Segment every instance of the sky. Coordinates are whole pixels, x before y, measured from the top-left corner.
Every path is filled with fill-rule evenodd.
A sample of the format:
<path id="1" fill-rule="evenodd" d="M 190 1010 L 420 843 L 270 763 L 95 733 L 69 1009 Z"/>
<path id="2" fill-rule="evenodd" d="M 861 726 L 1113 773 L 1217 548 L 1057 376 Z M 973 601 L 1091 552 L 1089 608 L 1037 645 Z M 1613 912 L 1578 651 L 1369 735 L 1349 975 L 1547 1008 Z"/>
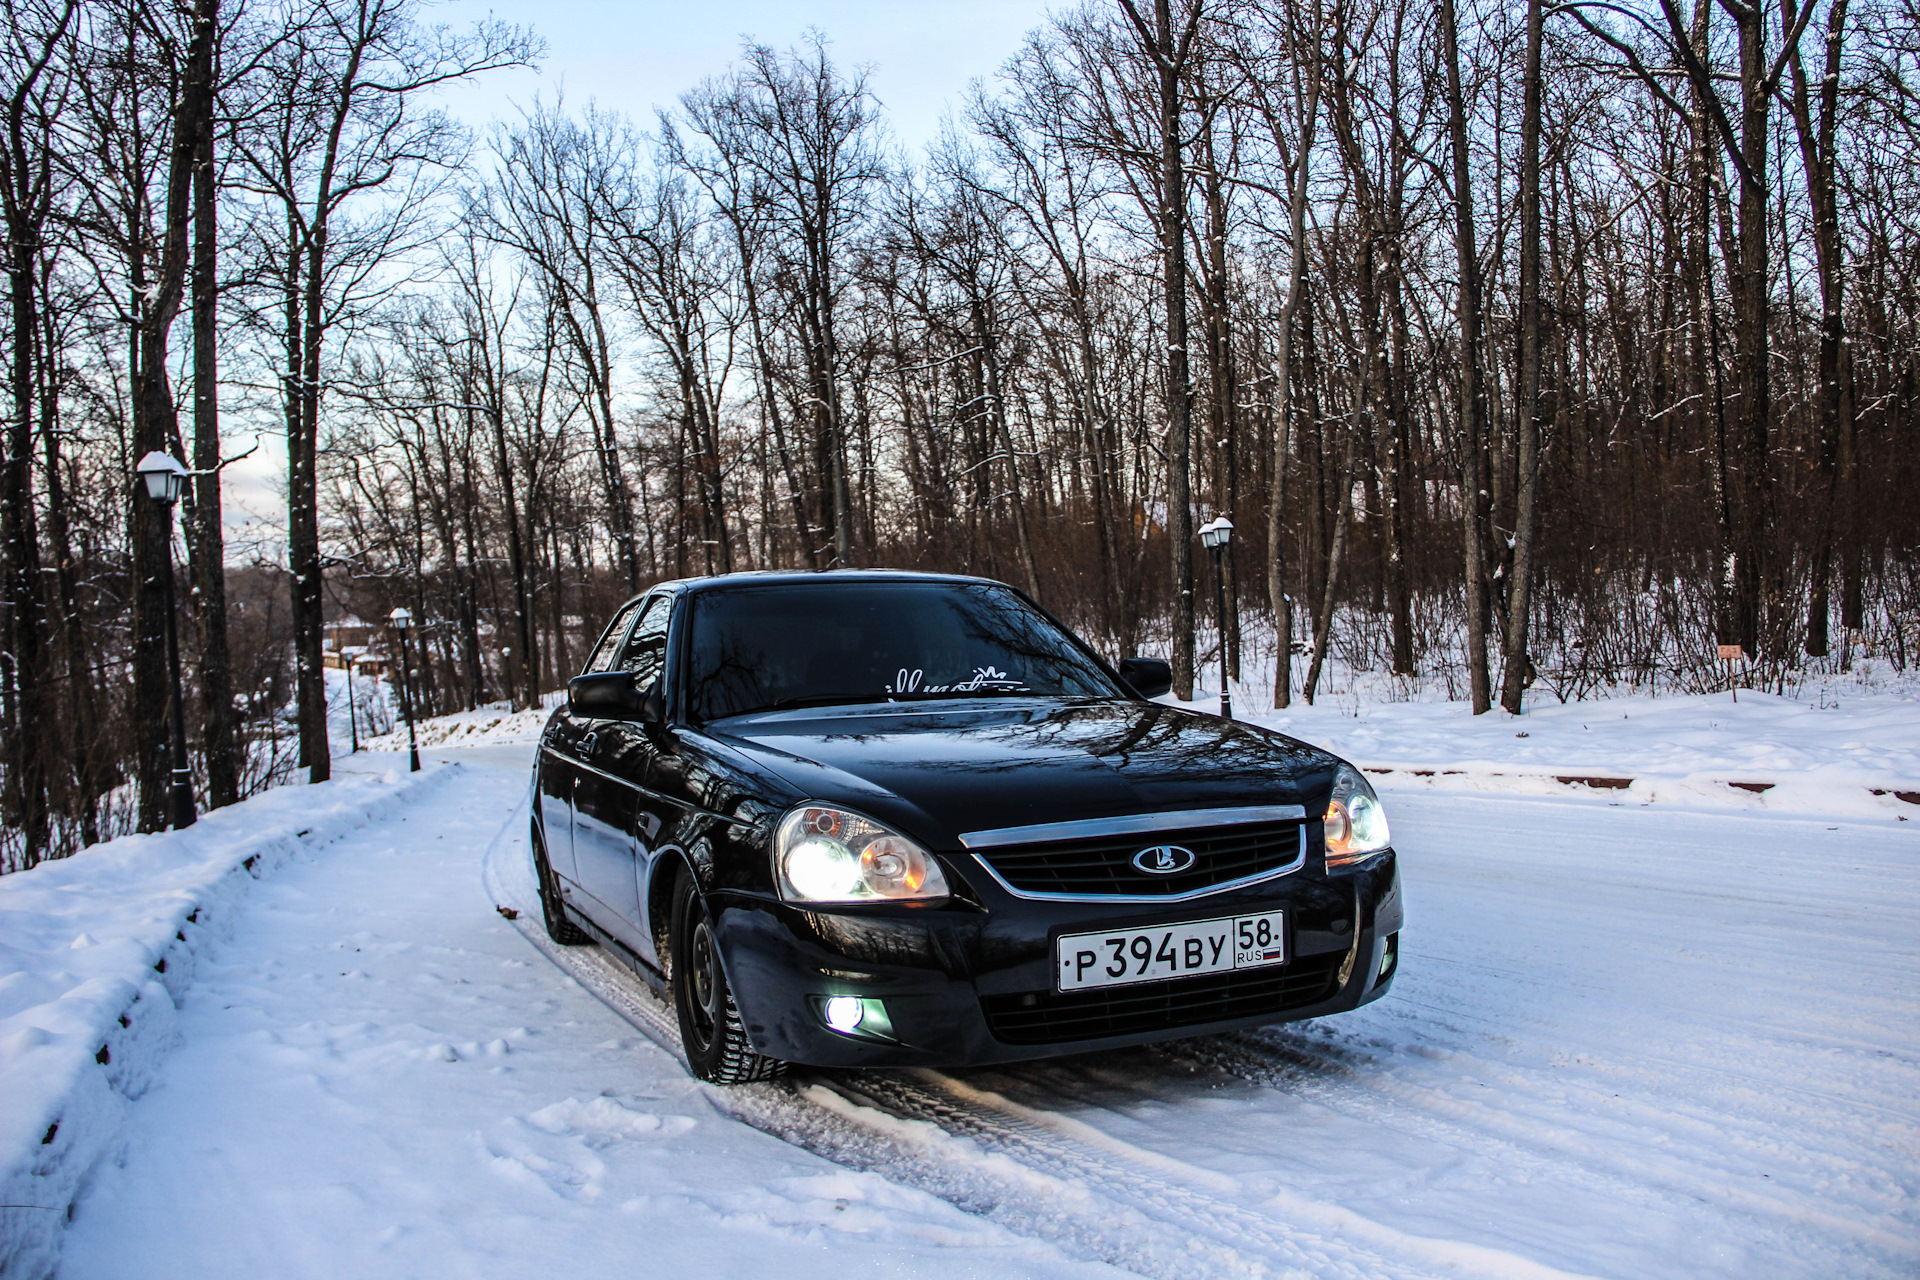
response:
<path id="1" fill-rule="evenodd" d="M 826 34 L 834 60 L 844 67 L 871 65 L 872 85 L 899 140 L 913 150 L 936 137 L 942 114 L 958 104 L 971 79 L 991 76 L 1053 8 L 1068 7 L 1055 0 L 814 0 L 807 4 L 768 0 L 680 0 L 676 2 L 606 3 L 599 0 L 451 0 L 432 9 L 433 19 L 459 26 L 487 16 L 534 28 L 547 42 L 548 54 L 537 71 L 499 73 L 448 95 L 457 113 L 476 125 L 495 115 L 511 117 L 537 93 L 548 99 L 563 85 L 568 101 L 598 100 L 643 122 L 706 77 L 724 72 L 747 37 L 780 49 L 796 43 L 810 26 Z"/>
<path id="2" fill-rule="evenodd" d="M 590 99 L 650 127 L 656 107 L 672 108 L 682 92 L 728 69 L 747 38 L 782 49 L 797 43 L 811 26 L 827 36 L 831 56 L 842 68 L 868 67 L 871 85 L 896 142 L 913 154 L 938 137 L 943 116 L 959 112 L 970 81 L 991 78 L 1050 11 L 1071 8 L 1073 0 L 816 0 L 806 4 L 768 0 L 691 0 L 618 3 L 595 0 L 446 0 L 427 9 L 427 21 L 462 28 L 487 17 L 534 28 L 548 49 L 537 68 L 500 71 L 444 91 L 446 106 L 479 133 L 494 119 L 513 119 L 537 98 L 550 102 L 563 91 L 568 104 L 583 108 Z M 278 529 L 284 522 L 284 444 L 266 410 L 256 422 L 228 419 L 228 455 L 247 449 L 259 430 L 257 453 L 227 470 L 227 521 L 236 559 L 277 550 Z"/>

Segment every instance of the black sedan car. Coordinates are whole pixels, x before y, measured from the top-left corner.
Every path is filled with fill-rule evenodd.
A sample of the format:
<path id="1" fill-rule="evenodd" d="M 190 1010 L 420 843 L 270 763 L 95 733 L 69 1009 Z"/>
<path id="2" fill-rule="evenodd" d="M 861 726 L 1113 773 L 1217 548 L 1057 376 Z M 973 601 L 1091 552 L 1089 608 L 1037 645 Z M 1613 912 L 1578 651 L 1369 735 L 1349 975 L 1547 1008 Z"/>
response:
<path id="1" fill-rule="evenodd" d="M 598 942 L 673 1000 L 693 1071 L 718 1083 L 768 1078 L 789 1062 L 835 1067 L 977 1064 L 1076 1052 L 1332 1014 L 1380 997 L 1394 976 L 1402 900 L 1384 812 L 1361 772 L 1326 752 L 1263 729 L 1148 701 L 1170 688 L 1165 662 L 1130 658 L 1115 669 L 1020 592 L 990 580 L 893 572 L 741 574 L 664 584 L 619 609 L 545 729 L 537 759 L 533 845 L 548 933 L 559 943 Z"/>

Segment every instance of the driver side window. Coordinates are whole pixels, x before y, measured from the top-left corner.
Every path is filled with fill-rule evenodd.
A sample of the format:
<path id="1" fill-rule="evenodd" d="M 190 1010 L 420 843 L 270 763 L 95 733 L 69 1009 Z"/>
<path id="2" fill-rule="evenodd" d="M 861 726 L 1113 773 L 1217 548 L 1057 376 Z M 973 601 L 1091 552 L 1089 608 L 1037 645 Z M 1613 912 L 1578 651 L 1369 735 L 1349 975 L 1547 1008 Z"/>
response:
<path id="1" fill-rule="evenodd" d="M 623 649 L 616 665 L 634 676 L 635 687 L 642 691 L 648 690 L 664 671 L 668 625 L 672 603 L 671 597 L 658 597 L 649 603 Z"/>

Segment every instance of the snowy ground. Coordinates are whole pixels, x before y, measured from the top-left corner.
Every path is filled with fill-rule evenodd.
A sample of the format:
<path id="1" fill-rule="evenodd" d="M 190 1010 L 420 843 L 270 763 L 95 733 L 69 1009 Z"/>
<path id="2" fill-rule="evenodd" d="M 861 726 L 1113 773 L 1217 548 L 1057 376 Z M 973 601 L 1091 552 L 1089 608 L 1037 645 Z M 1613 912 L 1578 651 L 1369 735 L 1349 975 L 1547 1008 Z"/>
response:
<path id="1" fill-rule="evenodd" d="M 1083 1275 L 1054 1250 L 873 1175 L 848 1172 L 725 1117 L 674 1056 L 646 1039 L 556 969 L 496 912 L 481 886 L 481 856 L 524 791 L 525 753 L 499 748 L 465 754 L 463 774 L 391 823 L 337 843 L 257 888 L 246 923 L 203 967 L 180 1015 L 182 1046 L 136 1111 L 124 1165 L 109 1171 L 74 1217 L 61 1277 L 311 1277 L 749 1275 L 776 1258 L 790 1276 L 834 1275 L 853 1261 L 865 1275 L 913 1274 L 947 1258 L 957 1274 Z"/>
<path id="2" fill-rule="evenodd" d="M 1400 977 L 1389 998 L 1349 1015 L 1248 1034 L 987 1071 L 803 1076 L 788 1085 L 714 1090 L 685 1075 L 665 1009 L 590 949 L 553 949 L 536 930 L 522 834 L 529 748 L 516 717 L 440 734 L 425 755 L 461 766 L 379 820 L 290 858 L 250 888 L 179 994 L 178 1050 L 154 1063 L 152 1088 L 127 1109 L 122 1143 L 77 1200 L 61 1277 L 710 1275 L 1261 1276 L 1914 1276 L 1920 1264 L 1920 821 L 1891 791 L 1919 785 L 1920 716 L 1909 698 L 1829 711 L 1743 693 L 1738 714 L 1710 700 L 1619 701 L 1472 721 L 1456 705 L 1314 709 L 1286 726 L 1372 765 L 1392 817 L 1410 904 Z M 1626 791 L 1555 782 L 1559 771 L 1635 778 Z M 1727 780 L 1776 781 L 1766 794 L 1728 788 Z M 360 756 L 350 768 L 389 768 L 393 757 Z"/>
<path id="3" fill-rule="evenodd" d="M 1532 702 L 1522 717 L 1496 711 L 1474 717 L 1463 702 L 1373 702 L 1337 697 L 1279 712 L 1242 700 L 1235 710 L 1244 717 L 1326 747 L 1398 784 L 1457 793 L 1563 795 L 1570 789 L 1606 791 L 1616 802 L 1753 813 L 1843 815 L 1868 819 L 1920 821 L 1920 685 L 1911 681 L 1868 687 L 1835 683 L 1788 698 L 1750 689 L 1733 694 L 1616 697 L 1564 704 L 1548 698 Z M 1188 704 L 1211 713 L 1219 708 L 1216 692 Z"/>

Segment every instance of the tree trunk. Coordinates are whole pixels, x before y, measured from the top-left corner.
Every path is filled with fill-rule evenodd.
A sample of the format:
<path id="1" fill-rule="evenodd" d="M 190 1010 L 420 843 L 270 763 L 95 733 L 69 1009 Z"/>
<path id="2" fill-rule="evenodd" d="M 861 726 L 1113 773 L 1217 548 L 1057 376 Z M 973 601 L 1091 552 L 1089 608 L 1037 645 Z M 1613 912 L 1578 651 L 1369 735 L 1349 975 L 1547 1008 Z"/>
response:
<path id="1" fill-rule="evenodd" d="M 307 769 L 310 785 L 330 780 L 331 761 L 323 662 L 324 643 L 323 580 L 318 527 L 317 451 L 319 395 L 324 336 L 320 294 L 324 280 L 326 233 L 321 225 L 306 247 L 291 302 L 300 314 L 290 351 L 293 370 L 289 419 L 288 546 L 300 759 Z"/>
<path id="2" fill-rule="evenodd" d="M 1383 327 L 1391 325 L 1392 345 L 1390 360 L 1383 362 L 1385 451 L 1388 463 L 1382 478 L 1386 509 L 1387 589 L 1392 651 L 1391 668 L 1395 675 L 1414 675 L 1410 570 L 1407 560 L 1409 534 L 1406 498 L 1410 448 L 1407 357 L 1411 343 L 1404 300 L 1404 218 L 1401 183 L 1395 182 L 1392 189 L 1392 204 L 1388 212 L 1391 231 L 1387 245 L 1389 265 L 1383 291 Z"/>
<path id="3" fill-rule="evenodd" d="M 1182 140 L 1181 74 L 1194 28 L 1191 24 L 1185 37 L 1177 40 L 1173 27 L 1170 0 L 1156 0 L 1154 28 L 1149 32 L 1134 15 L 1158 73 L 1158 97 L 1161 150 L 1157 219 L 1161 236 L 1167 356 L 1165 384 L 1167 419 L 1167 517 L 1173 597 L 1171 663 L 1176 697 L 1192 699 L 1195 674 L 1195 617 L 1191 480 L 1192 390 L 1188 347 L 1186 233 L 1186 181 Z"/>
<path id="4" fill-rule="evenodd" d="M 23 842 L 22 866 L 33 866 L 48 848 L 49 828 L 45 758 L 30 734 L 17 727 L 44 724 L 44 645 L 39 546 L 32 481 L 33 431 L 37 387 L 36 338 L 40 331 L 38 283 L 44 225 L 50 210 L 50 168 L 44 122 L 31 119 L 30 99 L 44 60 L 32 75 L 24 77 L 7 103 L 4 196 L 9 252 L 7 262 L 13 347 L 10 371 L 12 411 L 6 434 L 4 468 L 0 475 L 0 530 L 4 530 L 5 597 L 13 727 L 4 746 L 7 786 L 0 817 L 18 826 Z M 59 29 L 46 40 L 47 59 L 64 31 L 67 15 L 63 15 Z M 41 149 L 36 155 L 28 138 L 38 130 Z"/>
<path id="5" fill-rule="evenodd" d="M 1484 714 L 1492 708 L 1489 676 L 1486 559 L 1483 547 L 1483 503 L 1486 497 L 1485 419 L 1481 391 L 1481 348 L 1480 281 L 1464 91 L 1461 80 L 1455 0 L 1440 0 L 1439 20 L 1445 58 L 1455 207 L 1454 232 L 1458 278 L 1457 306 L 1460 377 L 1458 413 L 1461 460 L 1461 504 L 1467 632 L 1467 656 L 1472 714 Z"/>
<path id="6" fill-rule="evenodd" d="M 1742 101 L 1739 147 L 1738 251 L 1732 281 L 1735 333 L 1734 381 L 1739 408 L 1729 449 L 1728 485 L 1733 531 L 1732 599 L 1734 628 L 1740 643 L 1764 658 L 1778 658 L 1782 639 L 1779 614 L 1779 589 L 1768 543 L 1773 535 L 1770 461 L 1769 240 L 1767 168 L 1768 120 L 1771 86 L 1767 84 L 1762 11 L 1738 7 L 1733 11 L 1738 34 Z"/>
<path id="7" fill-rule="evenodd" d="M 1232 518 L 1238 511 L 1239 464 L 1238 449 L 1239 415 L 1237 370 L 1233 340 L 1232 309 L 1226 244 L 1229 231 L 1229 208 L 1211 128 L 1204 136 L 1206 232 L 1203 301 L 1205 313 L 1209 383 L 1209 419 L 1215 514 Z M 1221 632 L 1219 640 L 1230 679 L 1239 679 L 1238 584 L 1232 540 L 1217 562 L 1228 607 L 1223 618 L 1217 619 Z"/>
<path id="8" fill-rule="evenodd" d="M 150 279 L 143 279 L 144 263 L 136 262 L 132 386 L 135 454 L 181 451 L 177 404 L 168 372 L 171 330 L 184 294 L 194 227 L 194 169 L 211 144 L 214 19 L 196 4 L 180 97 L 174 110 L 162 209 L 162 246 Z M 168 823 L 171 775 L 170 706 L 175 695 L 182 696 L 167 658 L 167 639 L 179 622 L 172 614 L 172 514 L 141 491 L 134 496 L 131 523 L 133 557 L 134 735 L 141 748 L 137 769 L 139 823 L 143 831 L 161 830 Z M 142 238 L 134 233 L 129 243 L 138 246 Z"/>
<path id="9" fill-rule="evenodd" d="M 1521 152 L 1519 326 L 1520 367 L 1515 414 L 1517 468 L 1512 570 L 1508 582 L 1507 626 L 1502 705 L 1510 714 L 1521 714 L 1525 689 L 1532 680 L 1528 647 L 1539 477 L 1539 410 L 1541 373 L 1540 258 L 1541 228 L 1540 163 L 1542 120 L 1541 55 L 1543 0 L 1528 0 Z"/>
<path id="10" fill-rule="evenodd" d="M 194 375 L 194 467 L 196 477 L 192 508 L 193 593 L 200 636 L 203 718 L 202 745 L 207 769 L 209 808 L 223 807 L 239 800 L 239 766 L 227 624 L 218 393 L 217 173 L 215 168 L 212 75 L 219 0 L 194 0 L 195 52 L 202 60 L 190 63 L 188 76 L 208 84 L 201 101 L 207 114 L 195 122 L 197 136 L 193 182 L 193 255 L 191 311 Z"/>
<path id="11" fill-rule="evenodd" d="M 1294 416 L 1292 354 L 1294 324 L 1306 285 L 1306 215 L 1310 162 L 1317 128 L 1324 61 L 1318 56 L 1318 4 L 1313 15 L 1314 55 L 1307 60 L 1304 100 L 1299 112 L 1296 153 L 1289 196 L 1290 261 L 1287 292 L 1278 321 L 1273 375 L 1279 409 L 1275 434 L 1267 531 L 1267 592 L 1276 627 L 1276 650 L 1273 698 L 1275 709 L 1287 709 L 1291 701 L 1292 602 L 1286 593 L 1284 523 L 1287 507 L 1287 480 L 1291 454 Z M 1296 55 L 1293 60 L 1295 99 L 1300 102 L 1298 41 L 1299 31 L 1295 27 Z"/>
<path id="12" fill-rule="evenodd" d="M 1790 106 L 1797 133 L 1813 219 L 1813 237 L 1822 308 L 1816 401 L 1819 424 L 1818 465 L 1820 478 L 1816 534 L 1810 557 L 1811 588 L 1804 646 L 1809 657 L 1828 654 L 1832 572 L 1835 544 L 1850 548 L 1858 529 L 1850 496 L 1850 477 L 1839 474 L 1843 440 L 1850 472 L 1853 401 L 1850 351 L 1845 327 L 1843 250 L 1838 215 L 1835 148 L 1842 53 L 1848 0 L 1831 0 L 1826 38 L 1825 71 L 1819 86 L 1819 117 L 1814 117 L 1810 90 L 1797 44 L 1787 50 L 1794 83 Z M 1794 0 L 1786 0 L 1782 10 L 1783 24 L 1793 26 Z"/>
<path id="13" fill-rule="evenodd" d="M 527 549 L 522 529 L 522 515 L 516 492 L 516 481 L 506 437 L 503 415 L 497 406 L 489 411 L 494 447 L 494 464 L 502 495 L 504 520 L 508 537 L 509 569 L 513 584 L 515 640 L 518 651 L 520 678 L 514 681 L 509 667 L 509 682 L 515 711 L 539 705 L 537 652 Z"/>
<path id="14" fill-rule="evenodd" d="M 1007 420 L 1000 379 L 999 360 L 995 344 L 995 332 L 983 303 L 976 299 L 974 305 L 975 340 L 980 347 L 984 378 L 984 392 L 1000 448 L 1006 456 L 1011 501 L 1027 590 L 1031 597 L 1038 602 L 1042 597 L 1019 471 L 1018 458 Z"/>
<path id="15" fill-rule="evenodd" d="M 1311 661 L 1303 687 L 1303 695 L 1308 704 L 1312 705 L 1328 651 L 1332 624 L 1351 523 L 1353 478 L 1351 460 L 1354 451 L 1350 442 L 1345 452 L 1349 459 L 1340 466 L 1338 477 L 1340 498 L 1329 547 L 1326 576 L 1316 623 Z"/>

